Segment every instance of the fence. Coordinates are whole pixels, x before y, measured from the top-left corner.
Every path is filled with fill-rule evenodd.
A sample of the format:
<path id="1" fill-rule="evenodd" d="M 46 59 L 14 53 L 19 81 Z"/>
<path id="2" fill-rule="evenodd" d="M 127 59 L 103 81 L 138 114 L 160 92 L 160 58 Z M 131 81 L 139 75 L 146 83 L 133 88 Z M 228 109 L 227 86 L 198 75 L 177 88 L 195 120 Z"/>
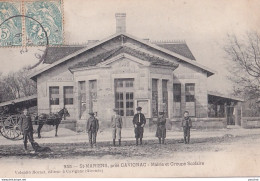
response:
<path id="1" fill-rule="evenodd" d="M 260 117 L 242 117 L 242 127 L 245 128 L 260 128 Z"/>

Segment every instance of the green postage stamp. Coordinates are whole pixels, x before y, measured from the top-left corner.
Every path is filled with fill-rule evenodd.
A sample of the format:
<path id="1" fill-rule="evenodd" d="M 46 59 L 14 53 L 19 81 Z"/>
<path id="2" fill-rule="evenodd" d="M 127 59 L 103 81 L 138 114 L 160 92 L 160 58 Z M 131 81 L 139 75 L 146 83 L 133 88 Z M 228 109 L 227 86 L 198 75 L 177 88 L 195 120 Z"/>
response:
<path id="1" fill-rule="evenodd" d="M 0 0 L 0 47 L 17 46 L 45 46 L 47 43 L 47 39 L 49 45 L 59 45 L 63 44 L 63 31 L 64 33 L 63 21 L 62 0 L 38 1 L 24 0 L 26 1 L 6 1 Z"/>
<path id="2" fill-rule="evenodd" d="M 25 25 L 27 40 L 26 42 L 28 46 L 33 45 L 45 45 L 46 41 L 45 34 L 42 29 L 39 23 L 37 23 L 40 22 L 47 34 L 49 40 L 49 44 L 54 45 L 58 45 L 62 44 L 63 38 L 62 39 L 63 33 L 63 23 L 62 16 L 61 1 L 37 1 L 33 2 L 25 2 L 25 15 L 29 17 L 32 17 L 34 19 L 25 18 Z M 39 21 L 37 22 L 35 20 Z"/>
<path id="3" fill-rule="evenodd" d="M 22 41 L 21 37 L 22 33 L 22 17 L 15 17 L 14 16 L 20 15 L 21 13 L 21 3 L 19 2 L 1 2 L 0 0 L 0 25 L 1 23 L 0 30 L 0 45 L 1 47 L 12 46 L 20 46 L 22 45 Z M 14 17 L 14 18 L 10 18 L 12 17 Z"/>

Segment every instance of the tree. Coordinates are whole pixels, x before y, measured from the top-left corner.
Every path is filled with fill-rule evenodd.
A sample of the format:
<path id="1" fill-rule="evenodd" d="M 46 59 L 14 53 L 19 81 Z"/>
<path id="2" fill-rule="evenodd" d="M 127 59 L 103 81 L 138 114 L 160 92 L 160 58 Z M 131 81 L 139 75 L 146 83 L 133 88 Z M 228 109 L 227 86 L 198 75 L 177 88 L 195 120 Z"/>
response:
<path id="1" fill-rule="evenodd" d="M 30 72 L 30 67 L 25 67 L 20 70 L 16 72 L 11 72 L 6 75 L 1 75 L 0 73 L 0 94 L 1 92 L 0 102 L 2 102 L 12 100 L 14 99 L 32 95 L 36 93 L 36 83 L 32 80 L 29 78 Z"/>
<path id="2" fill-rule="evenodd" d="M 36 84 L 34 81 L 29 78 L 29 77 L 31 73 L 31 68 L 29 67 L 24 67 L 24 68 L 20 70 L 16 73 L 17 77 L 18 82 L 19 80 L 20 86 L 19 84 L 21 92 L 24 96 L 29 96 L 35 94 L 37 89 Z"/>
<path id="3" fill-rule="evenodd" d="M 228 35 L 228 42 L 224 49 L 230 62 L 229 70 L 231 74 L 229 77 L 230 80 L 234 82 L 234 95 L 241 96 L 245 99 L 245 103 L 243 105 L 243 116 L 260 116 L 260 108 L 258 103 L 256 103 L 260 96 L 260 38 L 259 34 L 255 32 L 248 33 L 243 37 L 239 38 L 234 35 Z"/>
<path id="4" fill-rule="evenodd" d="M 231 61 L 231 65 L 229 69 L 231 74 L 228 79 L 232 80 L 235 84 L 234 85 L 234 95 L 240 95 L 249 100 L 256 99 L 260 97 L 260 37 L 258 33 L 254 32 L 252 33 L 248 33 L 243 37 L 239 39 L 234 35 L 228 35 L 228 42 L 224 49 L 228 57 Z"/>

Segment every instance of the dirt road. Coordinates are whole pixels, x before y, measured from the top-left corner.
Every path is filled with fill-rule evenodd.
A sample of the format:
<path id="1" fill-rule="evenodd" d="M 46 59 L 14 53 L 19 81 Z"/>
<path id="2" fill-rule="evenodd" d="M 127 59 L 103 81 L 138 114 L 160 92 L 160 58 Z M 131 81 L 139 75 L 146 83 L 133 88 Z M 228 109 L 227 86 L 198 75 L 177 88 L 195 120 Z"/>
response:
<path id="1" fill-rule="evenodd" d="M 244 136 L 226 134 L 220 137 L 202 138 L 192 138 L 190 144 L 183 144 L 180 139 L 167 139 L 167 145 L 159 145 L 156 140 L 144 140 L 143 146 L 135 146 L 134 140 L 123 141 L 121 147 L 117 146 L 113 147 L 109 141 L 98 142 L 97 148 L 90 148 L 86 142 L 64 143 L 41 143 L 41 146 L 47 146 L 51 148 L 53 152 L 45 153 L 23 153 L 22 144 L 0 146 L 0 168 L 2 177 L 71 177 L 209 177 L 246 176 L 257 176 L 260 174 L 259 170 L 260 166 L 260 138 L 259 134 L 243 135 Z"/>
<path id="2" fill-rule="evenodd" d="M 184 144 L 181 139 L 176 140 L 172 139 L 166 140 L 166 145 L 161 145 L 155 140 L 144 140 L 144 144 L 140 146 L 135 146 L 135 141 L 123 141 L 121 147 L 117 146 L 111 146 L 111 142 L 98 142 L 97 147 L 91 148 L 86 142 L 78 143 L 59 143 L 41 144 L 41 146 L 46 146 L 51 148 L 53 152 L 43 153 L 25 153 L 22 148 L 22 145 L 6 145 L 0 146 L 0 157 L 3 158 L 13 157 L 21 159 L 31 158 L 36 159 L 46 158 L 57 159 L 65 159 L 82 158 L 80 157 L 89 158 L 102 158 L 123 159 L 128 158 L 137 159 L 154 158 L 152 159 L 161 158 L 166 158 L 173 154 L 180 153 L 191 153 L 214 152 L 212 153 L 218 152 L 237 151 L 245 149 L 245 152 L 248 148 L 259 147 L 260 139 L 260 135 L 235 136 L 227 134 L 221 137 L 207 138 L 193 138 L 190 144 Z M 32 145 L 28 144 L 29 148 Z"/>

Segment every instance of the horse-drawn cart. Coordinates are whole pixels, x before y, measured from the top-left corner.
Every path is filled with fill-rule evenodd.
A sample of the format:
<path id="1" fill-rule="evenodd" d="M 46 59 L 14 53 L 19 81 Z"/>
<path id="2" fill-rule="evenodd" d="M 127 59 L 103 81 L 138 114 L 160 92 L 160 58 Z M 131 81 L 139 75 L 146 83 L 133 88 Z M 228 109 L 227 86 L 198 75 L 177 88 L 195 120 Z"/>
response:
<path id="1" fill-rule="evenodd" d="M 13 113 L 2 113 L 4 112 L 0 113 L 0 132 L 2 136 L 8 139 L 13 140 L 21 140 L 23 137 L 22 132 L 20 129 L 19 121 L 20 113 L 15 114 Z M 55 136 L 57 136 L 57 133 L 58 127 L 63 117 L 70 116 L 69 113 L 66 108 L 62 108 L 57 114 L 52 113 L 50 114 L 42 114 L 38 116 L 36 112 L 30 116 L 34 119 L 32 121 L 34 125 L 38 125 L 38 129 L 37 130 L 39 139 L 41 137 L 40 132 L 44 124 L 55 126 L 56 126 L 56 129 Z"/>
<path id="2" fill-rule="evenodd" d="M 1 114 L 0 117 L 0 132 L 2 136 L 8 139 L 13 140 L 19 140 L 23 138 L 22 133 L 19 127 L 19 118 L 20 114 Z"/>
<path id="3" fill-rule="evenodd" d="M 21 109 L 24 107 L 28 107 L 33 108 L 31 107 L 37 106 L 37 95 L 31 95 L 33 96 L 29 96 L 16 99 L 0 103 L 0 134 L 4 137 L 11 140 L 19 140 L 23 138 L 23 136 L 19 126 L 19 118 L 21 114 Z M 37 112 L 35 108 L 32 112 L 35 113 Z"/>
<path id="4" fill-rule="evenodd" d="M 34 96 L 30 96 L 2 103 L 0 103 L 0 132 L 2 136 L 8 139 L 13 140 L 19 140 L 23 138 L 22 131 L 20 130 L 19 119 L 22 113 L 23 108 L 27 107 L 30 113 L 29 115 L 31 116 L 33 125 L 38 125 L 37 131 L 39 139 L 41 137 L 40 133 L 43 126 L 44 124 L 49 125 L 56 126 L 55 136 L 57 136 L 57 132 L 59 124 L 60 124 L 62 119 L 70 116 L 69 112 L 68 111 L 65 107 L 56 113 L 51 113 L 47 114 L 43 113 L 38 115 L 37 106 L 37 95 L 32 95 Z"/>

